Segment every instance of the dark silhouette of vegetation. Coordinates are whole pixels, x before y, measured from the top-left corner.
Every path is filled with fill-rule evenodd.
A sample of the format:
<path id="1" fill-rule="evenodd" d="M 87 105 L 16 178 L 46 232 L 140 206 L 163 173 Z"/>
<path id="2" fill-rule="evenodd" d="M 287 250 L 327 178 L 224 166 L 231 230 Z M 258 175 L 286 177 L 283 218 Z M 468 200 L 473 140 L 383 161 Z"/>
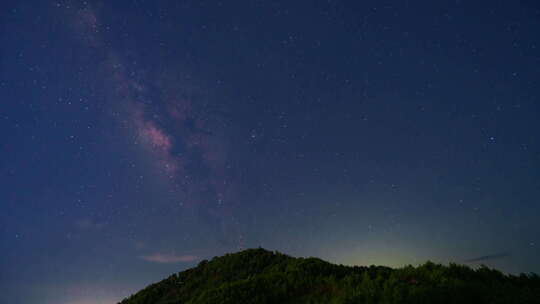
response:
<path id="1" fill-rule="evenodd" d="M 540 278 L 537 274 L 505 275 L 498 271 L 483 266 L 475 270 L 463 265 L 452 264 L 445 266 L 429 262 L 417 267 L 409 266 L 397 269 L 380 266 L 372 266 L 366 267 L 335 265 L 316 258 L 295 258 L 276 252 L 268 251 L 260 248 L 247 250 L 200 262 L 197 267 L 175 274 L 160 282 L 151 285 L 121 302 L 121 304 L 163 304 L 208 303 L 232 304 L 245 303 L 320 303 L 342 304 L 363 303 L 472 303 L 509 304 L 540 303 Z"/>

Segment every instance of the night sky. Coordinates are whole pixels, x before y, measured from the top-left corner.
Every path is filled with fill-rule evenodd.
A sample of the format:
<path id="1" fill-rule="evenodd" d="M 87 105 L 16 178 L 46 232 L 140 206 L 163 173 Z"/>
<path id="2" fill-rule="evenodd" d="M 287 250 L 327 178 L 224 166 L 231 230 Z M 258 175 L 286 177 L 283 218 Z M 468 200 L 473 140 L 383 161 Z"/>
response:
<path id="1" fill-rule="evenodd" d="M 313 256 L 348 265 L 414 265 L 430 260 L 442 263 L 455 262 L 474 266 L 484 264 L 511 273 L 540 271 L 540 5 L 533 1 L 25 1 L 1 1 L 0 23 L 0 302 L 14 304 L 112 304 L 149 284 L 214 256 L 259 246 L 297 256 Z"/>

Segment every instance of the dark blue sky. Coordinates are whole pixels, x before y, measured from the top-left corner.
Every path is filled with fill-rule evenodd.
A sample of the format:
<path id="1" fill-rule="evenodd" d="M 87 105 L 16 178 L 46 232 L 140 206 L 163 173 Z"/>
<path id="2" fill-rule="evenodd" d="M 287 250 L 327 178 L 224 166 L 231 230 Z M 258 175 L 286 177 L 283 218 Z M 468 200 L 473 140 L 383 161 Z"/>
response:
<path id="1" fill-rule="evenodd" d="M 355 265 L 377 264 L 399 266 L 432 260 L 443 263 L 485 264 L 510 273 L 540 272 L 540 138 L 540 6 L 531 1 L 212 1 L 4 1 L 0 10 L 0 247 L 0 302 L 15 304 L 110 304 L 171 273 L 191 267 L 202 259 L 245 248 L 260 246 L 298 256 L 317 256 L 333 262 Z"/>

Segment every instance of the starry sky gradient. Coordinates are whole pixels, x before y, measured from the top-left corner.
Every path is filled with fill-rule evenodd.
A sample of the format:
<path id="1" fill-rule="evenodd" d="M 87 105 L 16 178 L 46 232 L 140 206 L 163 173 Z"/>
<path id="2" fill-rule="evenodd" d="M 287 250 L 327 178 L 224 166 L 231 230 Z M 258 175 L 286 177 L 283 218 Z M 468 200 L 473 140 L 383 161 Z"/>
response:
<path id="1" fill-rule="evenodd" d="M 148 284 L 213 256 L 258 246 L 299 256 L 316 256 L 341 264 L 402 266 L 431 260 L 442 263 L 455 262 L 476 266 L 482 263 L 511 273 L 540 272 L 540 140 L 540 6 L 534 1 L 165 1 L 22 1 L 2 1 L 0 18 L 0 302 L 16 304 L 113 304 Z"/>

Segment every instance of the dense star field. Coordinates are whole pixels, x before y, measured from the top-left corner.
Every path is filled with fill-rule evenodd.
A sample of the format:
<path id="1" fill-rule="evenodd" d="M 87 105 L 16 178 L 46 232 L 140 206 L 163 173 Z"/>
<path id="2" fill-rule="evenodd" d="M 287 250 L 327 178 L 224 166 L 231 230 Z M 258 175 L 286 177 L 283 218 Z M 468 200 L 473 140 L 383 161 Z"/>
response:
<path id="1" fill-rule="evenodd" d="M 532 1 L 147 1 L 6 0 L 0 3 L 0 304 L 114 304 L 143 287 L 214 256 L 260 246 L 298 256 L 315 256 L 337 264 L 398 266 L 455 262 L 476 268 L 483 264 L 511 274 L 540 272 L 540 74 L 540 4 Z"/>

